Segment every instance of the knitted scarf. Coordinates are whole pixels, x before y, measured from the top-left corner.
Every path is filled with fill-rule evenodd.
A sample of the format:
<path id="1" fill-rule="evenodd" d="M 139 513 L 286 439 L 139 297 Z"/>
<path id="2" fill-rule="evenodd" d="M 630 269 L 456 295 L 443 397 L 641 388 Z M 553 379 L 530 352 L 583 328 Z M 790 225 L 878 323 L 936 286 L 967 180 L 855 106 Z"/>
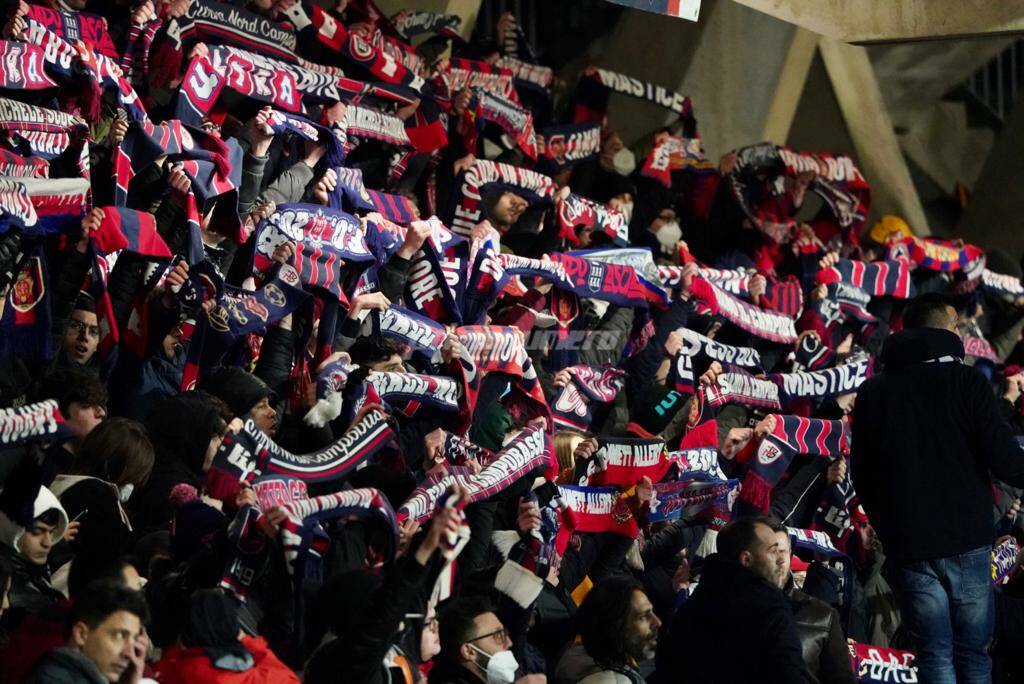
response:
<path id="1" fill-rule="evenodd" d="M 424 80 L 395 59 L 388 51 L 379 46 L 367 41 L 355 33 L 348 33 L 340 47 L 340 51 L 345 58 L 361 67 L 374 76 L 376 80 L 402 87 L 418 93 L 423 89 Z M 337 24 L 340 29 L 345 30 L 341 25 Z"/>
<path id="2" fill-rule="evenodd" d="M 35 157 L 24 157 L 11 151 L 0 149 L 0 176 L 45 178 L 49 176 L 49 164 L 46 160 Z"/>
<path id="3" fill-rule="evenodd" d="M 615 92 L 646 101 L 664 108 L 684 119 L 693 119 L 692 104 L 690 98 L 659 85 L 639 80 L 620 73 L 596 67 L 590 70 L 585 70 L 577 88 L 576 97 L 575 121 L 601 121 L 606 108 L 609 94 Z"/>
<path id="4" fill-rule="evenodd" d="M 677 520 L 684 515 L 692 515 L 713 501 L 726 497 L 739 486 L 739 480 L 733 480 L 718 482 L 705 482 L 691 480 L 683 481 L 660 482 L 654 485 L 654 495 L 646 516 L 648 524 Z"/>
<path id="5" fill-rule="evenodd" d="M 394 372 L 373 372 L 367 377 L 366 382 L 383 402 L 399 409 L 407 415 L 412 415 L 420 406 L 448 413 L 459 411 L 459 386 L 456 380 L 446 376 L 435 376 Z M 404 406 L 398 402 L 408 402 Z"/>
<path id="6" fill-rule="evenodd" d="M 628 222 L 623 214 L 618 210 L 575 194 L 571 194 L 563 200 L 556 203 L 557 215 L 561 229 L 560 236 L 574 245 L 580 244 L 575 230 L 579 226 L 590 228 L 595 232 L 607 235 L 616 246 L 625 247 L 628 243 Z"/>
<path id="7" fill-rule="evenodd" d="M 871 359 L 865 358 L 850 363 L 816 371 L 773 374 L 768 378 L 778 385 L 780 393 L 788 400 L 803 397 L 821 399 L 853 392 L 871 375 L 872 367 Z"/>
<path id="8" fill-rule="evenodd" d="M 110 59 L 118 60 L 118 52 L 106 29 L 107 21 L 103 17 L 83 12 L 69 12 L 52 9 L 38 5 L 29 5 L 26 17 L 38 23 L 64 40 L 72 44 L 78 41 L 84 42 L 87 47 Z"/>
<path id="9" fill-rule="evenodd" d="M 341 302 L 345 300 L 341 280 L 343 264 L 353 263 L 364 264 L 375 260 L 367 245 L 358 220 L 349 214 L 317 205 L 296 203 L 279 205 L 275 213 L 259 223 L 255 233 L 256 246 L 253 262 L 254 273 L 263 273 L 274 265 L 272 257 L 277 247 L 287 241 L 295 243 L 295 252 L 292 262 L 305 286 L 325 291 Z"/>
<path id="10" fill-rule="evenodd" d="M 450 91 L 454 93 L 466 88 L 474 88 L 478 87 L 513 103 L 519 103 L 519 97 L 515 90 L 512 71 L 483 62 L 462 58 L 452 58 L 447 76 Z"/>
<path id="11" fill-rule="evenodd" d="M 372 108 L 360 105 L 348 105 L 345 114 L 345 122 L 346 133 L 349 139 L 349 149 L 352 145 L 352 138 L 374 140 L 389 145 L 401 148 L 411 148 L 412 144 L 402 120 L 397 117 Z"/>
<path id="12" fill-rule="evenodd" d="M 736 298 L 702 277 L 694 277 L 691 287 L 693 293 L 707 311 L 714 314 L 719 314 L 738 327 L 763 339 L 782 344 L 794 344 L 798 338 L 792 318 L 774 312 L 766 311 Z"/>
<path id="13" fill-rule="evenodd" d="M 755 510 L 765 512 L 769 510 L 771 489 L 781 480 L 793 458 L 798 454 L 810 454 L 824 457 L 845 455 L 849 453 L 849 438 L 848 427 L 845 422 L 788 416 L 774 415 L 772 431 L 762 438 L 755 455 L 751 460 L 741 489 L 740 500 Z"/>
<path id="14" fill-rule="evenodd" d="M 495 124 L 513 139 L 522 151 L 531 159 L 537 160 L 537 143 L 532 114 L 514 102 L 492 94 L 481 88 L 476 87 L 472 89 L 472 97 L 463 113 L 464 131 L 464 143 L 467 150 L 476 150 L 479 133 L 485 128 L 488 122 Z"/>
<path id="15" fill-rule="evenodd" d="M 830 367 L 834 365 L 837 357 L 830 347 L 814 336 L 809 335 L 802 338 L 794 356 L 793 371 L 798 372 L 807 370 L 815 371 Z"/>
<path id="16" fill-rule="evenodd" d="M 702 387 L 703 402 L 710 407 L 720 407 L 730 403 L 737 403 L 749 406 L 771 410 L 781 410 L 778 386 L 769 380 L 763 380 L 741 372 L 728 372 L 718 375 L 716 382 Z"/>
<path id="17" fill-rule="evenodd" d="M 866 683 L 901 682 L 919 682 L 918 668 L 914 664 L 916 657 L 914 652 L 854 642 L 849 642 L 851 653 L 851 667 L 857 678 L 857 682 Z"/>
<path id="18" fill-rule="evenodd" d="M 749 289 L 750 273 L 746 270 L 741 268 L 724 270 L 705 267 L 701 267 L 698 272 L 701 277 L 726 292 L 738 297 L 749 298 Z M 659 265 L 657 268 L 658 276 L 664 287 L 671 289 L 678 287 L 682 284 L 682 276 L 683 266 L 665 265 Z"/>
<path id="19" fill-rule="evenodd" d="M 0 318 L 0 359 L 20 358 L 24 361 L 48 361 L 53 358 L 54 348 L 51 318 L 52 296 L 42 239 L 22 243 L 21 250 L 22 255 L 16 267 Z"/>
<path id="20" fill-rule="evenodd" d="M 523 87 L 550 96 L 550 90 L 554 82 L 554 71 L 551 67 L 535 64 L 528 61 L 524 61 L 512 55 L 505 55 L 497 60 L 496 66 L 512 72 L 516 87 Z"/>
<path id="21" fill-rule="evenodd" d="M 212 46 L 207 56 L 197 56 L 192 59 L 181 85 L 177 102 L 176 117 L 187 123 L 198 124 L 213 109 L 222 88 L 226 85 L 241 94 L 289 112 L 303 112 L 302 97 L 309 97 L 318 101 L 334 101 L 342 99 L 342 90 L 339 86 L 338 74 L 329 68 L 309 63 L 293 64 L 230 46 Z"/>
<path id="22" fill-rule="evenodd" d="M 45 72 L 45 56 L 41 47 L 7 40 L 0 42 L 0 88 L 11 90 L 39 90 L 58 86 L 52 79 Z"/>
<path id="23" fill-rule="evenodd" d="M 213 492 L 211 496 L 234 495 L 238 481 L 251 481 L 264 474 L 280 474 L 298 478 L 308 482 L 330 482 L 343 478 L 363 461 L 370 457 L 394 437 L 394 433 L 387 424 L 387 418 L 378 411 L 368 413 L 327 448 L 305 454 L 294 454 L 283 449 L 258 428 L 250 418 L 238 432 L 227 435 L 214 458 L 207 481 L 207 490 Z"/>
<path id="24" fill-rule="evenodd" d="M 456 234 L 467 237 L 476 225 L 484 218 L 481 193 L 486 186 L 497 184 L 500 189 L 512 191 L 533 203 L 550 201 L 557 189 L 552 179 L 538 172 L 502 163 L 481 159 L 477 159 L 462 176 L 458 199 L 451 227 Z"/>
<path id="25" fill-rule="evenodd" d="M 670 464 L 666 458 L 666 450 L 664 441 L 656 439 L 606 438 L 600 437 L 598 441 L 598 448 L 591 457 L 586 469 L 587 486 L 615 485 L 625 489 L 631 488 L 643 477 L 649 477 L 653 483 L 662 479 Z"/>
<path id="26" fill-rule="evenodd" d="M 352 364 L 349 356 L 345 353 L 341 359 L 325 365 L 317 371 L 316 382 L 316 392 L 317 402 L 306 414 L 303 419 L 306 424 L 318 428 L 323 426 L 340 415 L 342 407 L 342 391 L 345 387 L 351 373 L 359 367 Z"/>
<path id="27" fill-rule="evenodd" d="M 462 297 L 466 284 L 466 272 L 469 245 L 464 238 L 454 234 L 435 217 L 431 217 L 426 223 L 431 227 L 431 233 L 420 251 L 413 257 L 403 299 L 406 306 L 411 310 L 439 322 L 460 322 L 462 314 Z"/>
<path id="28" fill-rule="evenodd" d="M 23 237 L 37 237 L 60 232 L 72 233 L 78 228 L 90 202 L 90 184 L 86 178 L 66 178 L 54 179 L 21 177 L 17 178 L 0 178 L 0 230 L 14 225 L 22 230 Z"/>
<path id="29" fill-rule="evenodd" d="M 83 141 L 86 133 L 86 122 L 77 116 L 63 112 L 30 105 L 16 100 L 0 98 L 0 130 L 12 136 L 16 152 L 28 156 L 37 156 L 50 160 L 62 154 L 76 141 Z"/>
<path id="30" fill-rule="evenodd" d="M 262 331 L 299 307 L 310 296 L 301 289 L 298 275 L 295 269 L 286 264 L 280 266 L 274 278 L 270 279 L 255 291 L 227 291 L 217 298 L 214 308 L 198 312 L 197 330 L 189 345 L 181 386 L 183 391 L 192 388 L 204 370 L 215 365 L 236 342 L 249 334 Z"/>
<path id="31" fill-rule="evenodd" d="M 665 293 L 661 290 L 655 291 L 643 284 L 632 267 L 584 258 L 567 253 L 553 253 L 548 260 L 532 259 L 506 254 L 501 254 L 501 261 L 506 273 L 513 275 L 528 275 L 543 278 L 560 289 L 570 291 L 581 297 L 605 300 L 617 306 L 647 308 L 651 302 L 665 302 Z"/>
<path id="32" fill-rule="evenodd" d="M 911 268 L 907 262 L 891 260 L 870 263 L 856 260 L 840 259 L 834 266 L 824 271 L 818 271 L 817 283 L 828 284 L 839 281 L 865 291 L 872 296 L 889 296 L 904 299 L 912 298 L 917 294 L 910 276 Z"/>
<path id="33" fill-rule="evenodd" d="M 554 174 L 574 165 L 594 159 L 599 155 L 601 142 L 600 127 L 597 123 L 583 123 L 547 127 L 539 131 L 537 135 L 538 170 L 545 173 Z"/>
<path id="34" fill-rule="evenodd" d="M 170 259 L 172 255 L 164 240 L 157 231 L 155 217 L 148 212 L 118 207 L 107 206 L 100 208 L 104 214 L 99 227 L 90 237 L 101 253 L 107 254 L 123 249 L 144 256 L 160 259 Z"/>
<path id="35" fill-rule="evenodd" d="M 676 389 L 686 394 L 693 394 L 697 376 L 696 368 L 702 368 L 712 361 L 738 366 L 754 370 L 760 370 L 762 362 L 758 350 L 748 347 L 737 347 L 718 342 L 687 328 L 680 328 L 676 332 L 681 335 L 683 344 L 676 356 L 672 367 L 674 372 Z M 700 364 L 695 366 L 695 359 Z"/>
<path id="36" fill-rule="evenodd" d="M 549 466 L 553 456 L 550 441 L 542 426 L 534 425 L 525 429 L 507 445 L 477 474 L 457 466 L 450 469 L 447 475 L 430 477 L 421 482 L 399 509 L 396 516 L 399 521 L 412 520 L 422 523 L 432 515 L 441 496 L 456 482 L 469 490 L 469 503 L 485 500 L 499 493 L 518 480 L 540 467 Z"/>
<path id="37" fill-rule="evenodd" d="M 1011 536 L 1006 539 L 1001 543 L 993 548 L 992 555 L 992 571 L 993 585 L 996 586 L 1004 584 L 1008 582 L 1016 565 L 1016 561 L 1019 551 L 1019 546 L 1015 538 Z"/>
<path id="38" fill-rule="evenodd" d="M 58 407 L 56 400 L 51 399 L 15 408 L 0 409 L 0 445 L 7 448 L 37 440 L 43 440 L 57 442 L 70 439 L 73 435 Z"/>
<path id="39" fill-rule="evenodd" d="M 968 244 L 962 245 L 936 239 L 919 238 L 911 236 L 889 242 L 890 256 L 905 255 L 915 266 L 938 272 L 948 272 L 965 271 L 969 277 L 981 277 L 984 270 L 985 260 L 984 251 L 979 247 Z"/>
<path id="40" fill-rule="evenodd" d="M 814 177 L 807 189 L 819 195 L 831 211 L 834 222 L 844 234 L 857 233 L 865 223 L 870 203 L 870 189 L 865 179 L 849 157 L 844 155 L 813 154 L 799 153 L 767 142 L 737 150 L 737 163 L 729 180 L 735 199 L 751 223 L 765 235 L 778 243 L 786 243 L 796 226 L 796 221 L 788 214 L 780 214 L 777 205 L 770 198 L 781 195 L 781 188 L 775 181 L 781 177 L 793 178 L 804 172 L 814 173 Z"/>
<path id="41" fill-rule="evenodd" d="M 570 373 L 570 380 L 557 396 L 551 406 L 551 410 L 556 428 L 572 428 L 585 431 L 589 429 L 592 418 L 592 403 L 611 403 L 625 385 L 625 372 L 613 367 L 598 368 L 587 366 L 572 366 L 565 369 Z"/>
<path id="42" fill-rule="evenodd" d="M 445 328 L 431 319 L 414 313 L 394 304 L 386 309 L 370 313 L 373 334 L 400 341 L 421 352 L 434 361 L 438 360 L 440 350 L 448 334 Z"/>
<path id="43" fill-rule="evenodd" d="M 592 487 L 559 485 L 556 504 L 560 510 L 560 526 L 556 539 L 556 550 L 563 555 L 573 533 L 596 533 L 613 532 L 631 539 L 635 539 L 639 532 L 639 527 L 628 504 L 617 487 Z"/>
<path id="44" fill-rule="evenodd" d="M 669 189 L 672 185 L 672 172 L 689 171 L 701 173 L 717 173 L 717 168 L 705 158 L 701 141 L 696 138 L 686 138 L 675 136 L 669 136 L 656 143 L 649 153 L 640 169 L 641 175 L 656 180 Z"/>
<path id="45" fill-rule="evenodd" d="M 278 111 L 273 111 L 268 119 L 268 123 L 264 127 L 264 132 L 277 134 L 292 133 L 305 140 L 317 142 L 327 147 L 324 159 L 328 166 L 338 166 L 344 162 L 345 154 L 342 141 L 343 135 L 340 130 L 318 124 L 305 117 Z"/>
<path id="46" fill-rule="evenodd" d="M 727 479 L 719 464 L 718 447 L 717 421 L 712 420 L 688 431 L 684 436 L 678 451 L 670 452 L 665 457 L 676 467 L 675 480 L 695 480 L 722 482 Z"/>
<path id="47" fill-rule="evenodd" d="M 462 20 L 459 15 L 412 10 L 406 10 L 392 20 L 394 28 L 406 39 L 425 33 L 433 33 L 441 35 L 451 35 L 457 32 Z"/>
<path id="48" fill-rule="evenodd" d="M 456 329 L 454 333 L 465 348 L 478 373 L 497 372 L 511 376 L 515 379 L 512 386 L 513 392 L 505 400 L 508 410 L 515 416 L 529 417 L 544 416 L 550 425 L 552 420 L 543 389 L 532 361 L 524 348 L 522 334 L 517 328 L 502 326 L 464 326 Z M 475 407 L 475 389 L 471 386 L 466 389 L 471 395 L 468 402 L 470 408 Z"/>
<path id="49" fill-rule="evenodd" d="M 982 286 L 987 293 L 1003 297 L 1012 300 L 1016 300 L 1021 297 L 1024 297 L 1024 284 L 1022 284 L 1021 279 L 1014 276 L 1004 274 L 996 273 L 986 268 L 982 273 Z"/>
<path id="50" fill-rule="evenodd" d="M 236 6 L 210 0 L 191 0 L 184 15 L 170 20 L 167 26 L 167 36 L 175 43 L 175 47 L 180 50 L 185 42 L 204 42 L 208 44 L 229 45 L 262 54 L 272 58 L 294 62 L 297 42 L 295 32 L 264 17 Z"/>
<path id="51" fill-rule="evenodd" d="M 368 211 L 379 212 L 379 217 L 398 224 L 408 224 L 416 220 L 418 214 L 415 206 L 408 198 L 366 188 L 363 182 L 362 169 L 338 167 L 334 169 L 338 177 L 335 190 L 329 195 L 329 207 L 340 208 L 354 213 Z M 387 225 L 377 217 L 373 217 L 375 224 L 374 229 L 378 234 L 381 227 L 386 227 L 404 239 L 405 232 L 403 228 Z M 385 259 L 377 258 L 382 263 L 390 259 L 392 252 Z M 397 242 L 393 250 L 396 252 L 401 243 Z M 370 229 L 367 233 L 367 241 L 370 242 Z"/>

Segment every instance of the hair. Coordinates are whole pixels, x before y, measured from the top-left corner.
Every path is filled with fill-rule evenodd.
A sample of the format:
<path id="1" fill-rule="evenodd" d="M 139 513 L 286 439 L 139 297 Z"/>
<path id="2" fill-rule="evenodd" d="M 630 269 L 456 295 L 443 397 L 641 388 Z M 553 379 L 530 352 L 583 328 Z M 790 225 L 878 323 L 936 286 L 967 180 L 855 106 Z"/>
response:
<path id="1" fill-rule="evenodd" d="M 96 302 L 94 297 L 88 293 L 84 292 L 79 292 L 74 303 L 73 310 L 82 310 L 94 313 L 96 312 Z"/>
<path id="2" fill-rule="evenodd" d="M 555 453 L 560 470 L 575 467 L 574 450 L 573 440 L 578 439 L 585 439 L 586 435 L 582 432 L 570 429 L 556 431 L 553 435 L 552 440 Z"/>
<path id="3" fill-rule="evenodd" d="M 487 612 L 493 612 L 493 608 L 489 600 L 484 596 L 460 596 L 445 603 L 438 611 L 439 633 L 441 644 L 441 650 L 439 657 L 453 663 L 458 663 L 460 659 L 459 651 L 461 647 L 470 637 L 473 631 L 475 618 Z"/>
<path id="4" fill-rule="evenodd" d="M 49 508 L 41 514 L 33 519 L 33 523 L 39 522 L 52 527 L 57 527 L 60 523 L 61 518 L 60 511 L 56 508 Z"/>
<path id="5" fill-rule="evenodd" d="M 70 614 L 69 627 L 79 622 L 83 622 L 91 628 L 97 627 L 111 615 L 121 610 L 134 614 L 144 623 L 148 621 L 149 613 L 148 606 L 142 593 L 132 590 L 117 582 L 106 580 L 101 580 L 88 585 L 73 604 Z"/>
<path id="6" fill-rule="evenodd" d="M 129 484 L 140 487 L 147 482 L 154 464 L 154 448 L 143 425 L 131 419 L 116 417 L 106 420 L 95 428 L 81 443 L 68 474 L 93 476 L 109 481 L 119 487 Z"/>
<path id="7" fill-rule="evenodd" d="M 96 374 L 82 368 L 64 368 L 49 374 L 40 380 L 33 390 L 33 401 L 40 401 L 48 399 L 56 399 L 62 413 L 67 414 L 71 403 L 78 403 L 84 406 L 98 406 L 107 407 L 108 395 L 105 387 Z"/>
<path id="8" fill-rule="evenodd" d="M 629 575 L 615 575 L 606 578 L 597 583 L 584 599 L 575 617 L 577 629 L 586 652 L 600 665 L 613 667 L 623 665 L 628 659 L 626 648 L 626 627 L 634 592 L 643 590 L 641 584 Z"/>
<path id="9" fill-rule="evenodd" d="M 104 582 L 124 586 L 124 568 L 128 566 L 135 567 L 135 561 L 127 556 L 113 557 L 105 556 L 99 553 L 94 553 L 81 556 L 76 556 L 72 562 L 68 578 L 68 585 L 69 597 L 73 602 L 83 595 L 85 590 L 91 585 L 98 582 Z"/>
<path id="10" fill-rule="evenodd" d="M 939 292 L 921 294 L 909 303 L 903 313 L 903 322 L 904 328 L 944 328 L 948 326 L 949 322 L 947 307 L 953 306 L 948 298 Z"/>
<path id="11" fill-rule="evenodd" d="M 730 560 L 738 561 L 741 553 L 745 551 L 750 551 L 760 543 L 757 533 L 757 525 L 765 525 L 774 530 L 778 523 L 772 518 L 760 516 L 738 518 L 727 524 L 719 533 L 716 541 L 718 554 Z"/>
<path id="12" fill-rule="evenodd" d="M 394 355 L 403 355 L 403 345 L 391 339 L 376 339 L 365 337 L 355 342 L 349 351 L 353 363 L 358 365 L 365 366 L 387 360 Z"/>

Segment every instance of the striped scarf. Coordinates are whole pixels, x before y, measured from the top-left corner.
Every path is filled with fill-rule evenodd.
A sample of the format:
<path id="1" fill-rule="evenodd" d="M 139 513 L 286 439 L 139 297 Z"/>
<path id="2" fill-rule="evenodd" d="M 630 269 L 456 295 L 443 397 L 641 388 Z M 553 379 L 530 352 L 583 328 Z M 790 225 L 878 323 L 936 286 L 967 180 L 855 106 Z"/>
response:
<path id="1" fill-rule="evenodd" d="M 519 98 L 514 87 L 513 72 L 508 69 L 490 65 L 484 62 L 461 58 L 452 58 L 447 76 L 449 90 L 454 93 L 466 88 L 480 88 L 513 103 L 519 103 Z"/>
<path id="2" fill-rule="evenodd" d="M 655 144 L 645 159 L 640 171 L 641 175 L 656 180 L 669 189 L 672 185 L 672 173 L 679 171 L 687 171 L 701 173 L 715 173 L 718 169 L 706 159 L 700 139 L 675 136 L 667 136 Z"/>
<path id="3" fill-rule="evenodd" d="M 598 441 L 598 448 L 591 457 L 586 468 L 586 484 L 592 486 L 615 485 L 627 490 L 637 484 L 642 477 L 649 477 L 653 483 L 660 481 L 668 469 L 670 464 L 666 457 L 667 452 L 664 441 L 656 439 L 608 438 L 600 437 Z"/>
<path id="4" fill-rule="evenodd" d="M 504 190 L 512 191 L 533 203 L 551 201 L 557 189 L 551 178 L 534 171 L 507 164 L 481 159 L 477 159 L 461 177 L 461 188 L 458 194 L 458 205 L 455 209 L 451 227 L 456 234 L 467 237 L 483 218 L 482 193 L 485 187 L 493 184 Z"/>
<path id="5" fill-rule="evenodd" d="M 574 165 L 594 159 L 599 155 L 601 143 L 600 126 L 595 123 L 583 123 L 547 127 L 539 131 L 537 135 L 538 168 L 541 172 L 554 174 Z"/>
<path id="6" fill-rule="evenodd" d="M 487 123 L 494 123 L 513 139 L 526 156 L 533 160 L 537 159 L 537 142 L 532 113 L 514 102 L 490 93 L 476 86 L 472 91 L 472 97 L 463 114 L 464 131 L 463 136 L 466 149 L 476 150 L 479 134 L 485 128 Z"/>
<path id="7" fill-rule="evenodd" d="M 592 229 L 594 233 L 603 234 L 610 238 L 615 245 L 622 247 L 628 246 L 628 222 L 625 217 L 619 210 L 575 194 L 571 194 L 563 200 L 557 202 L 556 211 L 560 227 L 560 236 L 574 245 L 580 244 L 575 229 L 580 226 Z"/>
<path id="8" fill-rule="evenodd" d="M 615 400 L 616 396 L 625 385 L 625 372 L 613 367 L 598 368 L 587 366 L 572 366 L 565 369 L 570 373 L 570 380 L 557 396 L 551 406 L 551 410 L 556 428 L 571 428 L 585 431 L 589 429 L 593 417 L 592 410 L 594 403 L 609 403 Z"/>
<path id="9" fill-rule="evenodd" d="M 856 260 L 840 259 L 836 265 L 825 271 L 820 271 L 817 276 L 817 283 L 828 284 L 839 281 L 862 290 L 873 296 L 888 296 L 904 299 L 913 298 L 916 294 L 911 277 L 911 267 L 906 261 L 889 260 L 870 263 Z"/>
<path id="10" fill-rule="evenodd" d="M 170 20 L 167 25 L 167 36 L 174 42 L 176 49 L 180 50 L 185 42 L 203 42 L 209 44 L 228 45 L 259 53 L 272 58 L 293 62 L 297 59 L 295 53 L 297 45 L 295 32 L 259 15 L 236 6 L 210 0 L 191 0 L 185 13 L 181 16 Z"/>
<path id="11" fill-rule="evenodd" d="M 769 510 L 771 489 L 780 481 L 792 460 L 798 454 L 807 454 L 825 457 L 841 456 L 849 453 L 849 438 L 848 427 L 845 422 L 788 416 L 774 415 L 772 431 L 764 436 L 757 448 L 756 454 L 751 460 L 741 489 L 740 500 L 753 509 L 764 512 Z"/>
<path id="12" fill-rule="evenodd" d="M 794 344 L 798 338 L 792 318 L 773 312 L 764 310 L 734 297 L 702 277 L 694 277 L 691 291 L 707 311 L 714 314 L 720 314 L 731 323 L 752 334 L 767 340 L 782 344 Z"/>
<path id="13" fill-rule="evenodd" d="M 688 394 L 693 394 L 697 376 L 696 367 L 703 367 L 712 360 L 724 364 L 739 366 L 753 370 L 760 370 L 762 363 L 759 352 L 754 348 L 732 346 L 718 342 L 687 328 L 681 328 L 676 331 L 682 338 L 682 346 L 676 356 L 672 367 L 674 373 L 676 390 Z M 700 366 L 694 365 L 696 360 Z"/>
<path id="14" fill-rule="evenodd" d="M 411 520 L 422 523 L 433 514 L 441 497 L 455 484 L 460 484 L 469 490 L 469 503 L 485 500 L 499 493 L 537 468 L 549 466 L 553 458 L 550 441 L 542 426 L 533 425 L 525 429 L 507 445 L 477 474 L 458 466 L 451 468 L 447 475 L 433 476 L 422 481 L 398 510 L 397 517 L 400 522 Z"/>
<path id="15" fill-rule="evenodd" d="M 72 433 L 58 407 L 56 400 L 51 399 L 15 408 L 0 409 L 0 445 L 6 448 L 36 440 L 44 440 L 58 442 L 72 438 Z"/>

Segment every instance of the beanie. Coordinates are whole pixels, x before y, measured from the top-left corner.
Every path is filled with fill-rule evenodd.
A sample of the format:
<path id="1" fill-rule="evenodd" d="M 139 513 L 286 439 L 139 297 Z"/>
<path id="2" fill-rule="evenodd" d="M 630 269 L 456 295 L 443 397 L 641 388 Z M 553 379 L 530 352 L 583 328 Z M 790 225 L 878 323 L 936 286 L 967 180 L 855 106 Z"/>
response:
<path id="1" fill-rule="evenodd" d="M 235 417 L 245 416 L 259 403 L 266 398 L 275 396 L 273 392 L 267 384 L 260 378 L 238 367 L 228 366 L 216 369 L 202 381 L 201 388 L 210 394 L 224 401 L 230 408 Z"/>

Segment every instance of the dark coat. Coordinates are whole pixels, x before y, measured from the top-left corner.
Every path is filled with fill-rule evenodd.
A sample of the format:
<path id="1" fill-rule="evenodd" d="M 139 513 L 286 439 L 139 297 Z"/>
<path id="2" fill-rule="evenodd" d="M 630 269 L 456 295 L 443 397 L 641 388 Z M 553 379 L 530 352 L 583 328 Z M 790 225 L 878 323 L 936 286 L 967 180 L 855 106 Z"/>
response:
<path id="1" fill-rule="evenodd" d="M 657 658 L 658 682 L 717 683 L 765 683 L 792 684 L 805 681 L 803 661 L 794 618 L 785 595 L 777 588 L 751 570 L 715 554 L 705 561 L 698 586 L 690 598 L 676 613 L 665 637 L 660 640 Z"/>
<path id="2" fill-rule="evenodd" d="M 824 684 L 855 684 L 856 680 L 852 672 L 848 647 L 840 623 L 840 617 L 837 611 L 826 603 L 795 588 L 791 579 L 786 591 L 793 613 L 804 662 L 808 672 L 814 677 L 812 681 Z"/>
<path id="3" fill-rule="evenodd" d="M 24 680 L 24 684 L 109 684 L 107 679 L 89 659 L 79 651 L 71 648 L 60 648 L 49 652 L 41 658 L 29 673 Z"/>
<path id="4" fill-rule="evenodd" d="M 863 506 L 883 542 L 887 556 L 907 561 L 948 557 L 989 545 L 994 540 L 992 474 L 1014 486 L 1024 486 L 1024 454 L 1000 412 L 992 389 L 979 371 L 962 363 L 964 349 L 960 338 L 950 331 L 935 329 L 910 329 L 888 338 L 880 357 L 883 370 L 860 386 L 852 424 L 851 476 Z"/>

